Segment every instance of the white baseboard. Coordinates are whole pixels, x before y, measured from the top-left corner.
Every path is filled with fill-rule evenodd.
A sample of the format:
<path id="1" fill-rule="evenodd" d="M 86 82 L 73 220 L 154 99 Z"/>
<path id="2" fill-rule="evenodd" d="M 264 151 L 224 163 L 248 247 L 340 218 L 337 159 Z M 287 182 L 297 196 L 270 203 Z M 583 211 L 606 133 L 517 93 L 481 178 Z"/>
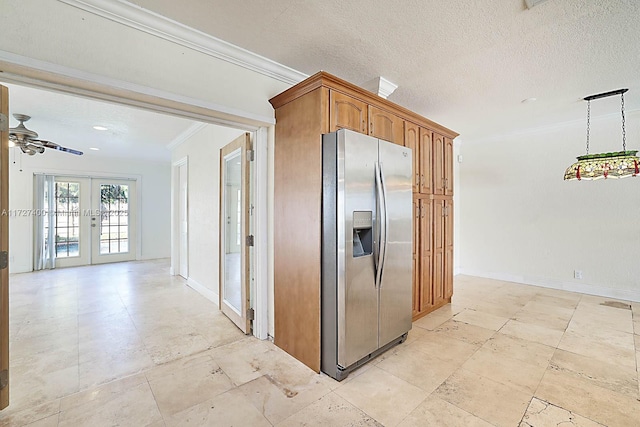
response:
<path id="1" fill-rule="evenodd" d="M 171 276 L 175 276 L 176 275 L 174 270 L 173 266 L 170 266 L 169 273 Z"/>
<path id="2" fill-rule="evenodd" d="M 460 268 L 457 268 L 456 275 L 461 274 L 492 279 L 548 288 L 599 296 L 627 301 L 640 302 L 640 290 L 633 290 L 617 289 L 604 286 L 584 284 L 566 281 L 561 281 L 552 279 L 535 277 L 528 277 L 506 273 L 499 273 Z"/>
<path id="3" fill-rule="evenodd" d="M 187 280 L 187 285 L 202 295 L 206 298 L 211 301 L 218 307 L 218 301 L 219 297 L 217 293 L 208 288 L 194 280 L 193 278 L 189 277 Z"/>

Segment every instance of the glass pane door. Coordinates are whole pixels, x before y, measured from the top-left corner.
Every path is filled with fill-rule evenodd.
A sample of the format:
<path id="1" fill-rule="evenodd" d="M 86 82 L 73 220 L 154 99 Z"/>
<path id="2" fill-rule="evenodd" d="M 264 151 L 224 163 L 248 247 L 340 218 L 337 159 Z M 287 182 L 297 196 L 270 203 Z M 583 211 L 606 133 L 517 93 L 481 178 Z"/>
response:
<path id="1" fill-rule="evenodd" d="M 245 333 L 251 333 L 251 319 L 247 316 L 250 306 L 249 269 L 249 252 L 246 240 L 249 230 L 249 171 L 246 154 L 250 147 L 249 134 L 244 134 L 221 149 L 220 154 L 220 228 L 219 232 L 220 246 L 220 309 Z"/>
<path id="2" fill-rule="evenodd" d="M 129 184 L 100 184 L 100 218 L 99 222 L 100 232 L 100 254 L 108 254 L 129 253 Z"/>
<path id="3" fill-rule="evenodd" d="M 93 179 L 92 180 L 92 206 L 90 219 L 92 232 L 92 264 L 111 262 L 136 260 L 136 230 L 135 226 L 136 210 L 136 182 L 131 180 L 107 179 Z"/>
<path id="4" fill-rule="evenodd" d="M 48 236 L 50 226 L 54 228 L 56 267 L 65 267 L 85 265 L 89 264 L 90 256 L 90 237 L 88 212 L 90 208 L 91 186 L 90 180 L 85 178 L 56 177 L 53 194 L 45 194 L 45 198 L 54 197 L 54 222 L 50 224 L 48 215 L 44 215 L 43 236 Z M 45 238 L 45 250 L 48 250 L 48 242 Z"/>

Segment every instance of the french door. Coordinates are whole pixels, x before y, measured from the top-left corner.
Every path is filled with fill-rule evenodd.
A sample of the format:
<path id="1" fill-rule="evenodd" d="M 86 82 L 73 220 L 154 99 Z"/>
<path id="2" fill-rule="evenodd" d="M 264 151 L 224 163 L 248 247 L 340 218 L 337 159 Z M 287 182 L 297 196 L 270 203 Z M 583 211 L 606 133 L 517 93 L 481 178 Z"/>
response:
<path id="1" fill-rule="evenodd" d="M 136 181 L 104 178 L 55 177 L 54 193 L 55 221 L 50 224 L 45 220 L 42 239 L 46 237 L 51 227 L 55 238 L 56 267 L 66 267 L 113 262 L 135 260 L 136 256 Z"/>

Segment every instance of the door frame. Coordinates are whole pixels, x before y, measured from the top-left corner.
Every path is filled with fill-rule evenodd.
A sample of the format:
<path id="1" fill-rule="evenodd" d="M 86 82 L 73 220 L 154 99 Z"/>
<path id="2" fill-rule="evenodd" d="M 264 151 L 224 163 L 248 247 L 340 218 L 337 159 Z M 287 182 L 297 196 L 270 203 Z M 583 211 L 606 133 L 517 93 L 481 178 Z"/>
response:
<path id="1" fill-rule="evenodd" d="M 9 342 L 9 270 L 8 265 L 0 270 L 0 380 L 4 387 L 0 388 L 0 410 L 6 408 L 10 402 L 9 353 L 10 355 Z M 4 126 L 0 126 L 0 211 L 5 210 L 9 211 L 9 173 L 8 120 L 6 121 L 7 128 L 3 129 Z M 0 251 L 6 251 L 9 255 L 9 215 L 0 215 Z M 4 86 L 0 86 L 0 113 L 8 118 L 9 94 L 8 88 Z M 6 378 L 3 376 L 6 372 Z"/>
<path id="2" fill-rule="evenodd" d="M 58 169 L 44 168 L 23 168 L 23 173 L 34 175 L 53 175 L 56 177 L 74 179 L 82 178 L 95 179 L 120 179 L 135 182 L 136 188 L 135 206 L 138 211 L 135 220 L 136 229 L 135 256 L 135 260 L 142 260 L 141 251 L 142 229 L 142 216 L 141 212 L 142 208 L 142 190 L 142 175 L 100 172 L 98 175 L 91 171 L 79 171 L 71 174 L 67 171 Z M 35 237 L 34 232 L 34 227 L 29 227 L 29 237 L 32 242 Z M 26 191 L 32 192 L 30 196 L 33 199 L 34 186 L 30 186 Z M 31 256 L 30 266 L 30 270 L 33 271 L 33 256 Z"/>
<path id="3" fill-rule="evenodd" d="M 140 199 L 138 188 L 138 180 L 127 178 L 101 177 L 91 177 L 91 204 L 92 218 L 96 217 L 95 212 L 99 210 L 101 194 L 100 186 L 106 182 L 107 184 L 114 181 L 120 181 L 129 185 L 129 192 L 134 194 L 134 198 L 129 198 L 128 217 L 129 228 L 128 239 L 128 251 L 125 253 L 101 254 L 100 249 L 100 241 L 101 219 L 97 219 L 95 223 L 96 227 L 93 227 L 94 223 L 91 220 L 90 232 L 91 252 L 89 265 L 96 265 L 114 262 L 120 262 L 135 261 L 140 259 L 139 253 L 141 248 L 140 242 L 141 234 L 141 230 L 139 230 L 141 224 L 140 205 Z M 135 229 L 135 234 L 130 233 L 133 226 Z M 130 245 L 133 241 L 134 245 Z M 127 259 L 130 257 L 134 259 Z"/>
<path id="4" fill-rule="evenodd" d="M 179 217 L 180 199 L 179 182 L 180 184 L 179 168 L 184 165 L 187 173 L 187 206 L 189 195 L 188 183 L 189 173 L 189 166 L 188 155 L 172 162 L 171 171 L 171 256 L 170 275 L 175 276 L 180 275 L 180 222 Z M 187 267 L 187 280 L 188 278 L 188 269 Z M 188 205 L 187 207 L 187 215 L 188 213 Z M 187 258 L 188 261 L 188 253 Z"/>
<path id="5" fill-rule="evenodd" d="M 58 258 L 56 255 L 55 262 L 55 268 L 61 268 L 92 265 L 92 242 L 93 238 L 89 220 L 83 220 L 83 212 L 87 209 L 93 210 L 91 197 L 92 189 L 92 182 L 90 178 L 82 177 L 54 176 L 54 182 L 65 182 L 62 180 L 77 181 L 80 187 L 80 205 L 79 240 L 79 253 L 78 257 L 70 258 L 64 257 Z M 42 236 L 35 236 L 34 245 L 36 240 L 44 237 Z"/>

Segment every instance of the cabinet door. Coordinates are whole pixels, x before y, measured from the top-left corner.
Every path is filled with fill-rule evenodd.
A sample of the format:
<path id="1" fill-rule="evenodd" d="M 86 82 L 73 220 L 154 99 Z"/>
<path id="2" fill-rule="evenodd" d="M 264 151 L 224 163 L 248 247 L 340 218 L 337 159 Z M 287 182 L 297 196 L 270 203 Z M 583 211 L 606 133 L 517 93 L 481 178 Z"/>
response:
<path id="1" fill-rule="evenodd" d="M 445 200 L 445 214 L 444 221 L 445 225 L 444 238 L 444 263 L 443 267 L 444 271 L 443 276 L 444 298 L 449 300 L 453 294 L 453 222 L 454 218 L 453 211 L 453 200 Z"/>
<path id="2" fill-rule="evenodd" d="M 413 205 L 413 250 L 413 316 L 416 316 L 420 311 L 420 284 L 421 286 L 420 277 L 420 230 L 420 200 L 414 198 Z"/>
<path id="3" fill-rule="evenodd" d="M 343 128 L 353 130 L 362 133 L 367 133 L 367 104 L 363 102 L 338 92 L 331 90 L 329 95 L 330 99 L 330 105 L 329 109 L 330 119 L 330 133 Z"/>
<path id="4" fill-rule="evenodd" d="M 420 128 L 420 141 L 419 139 L 420 146 L 419 150 L 420 160 L 420 185 L 419 192 L 422 194 L 432 194 L 432 168 L 433 170 L 432 161 L 432 132 L 429 130 L 424 128 Z"/>
<path id="5" fill-rule="evenodd" d="M 433 132 L 433 161 L 432 163 L 433 171 L 432 175 L 433 179 L 432 185 L 434 195 L 444 195 L 445 184 L 444 167 L 445 148 L 444 137 Z"/>
<path id="6" fill-rule="evenodd" d="M 419 150 L 420 148 L 420 128 L 415 124 L 408 122 L 404 122 L 404 145 L 407 147 L 412 149 L 413 171 L 413 192 L 416 193 L 420 192 L 420 186 L 421 172 L 420 163 L 421 159 Z"/>
<path id="7" fill-rule="evenodd" d="M 444 194 L 448 196 L 453 196 L 453 186 L 454 182 L 453 175 L 453 156 L 454 158 L 453 140 L 449 138 L 444 138 L 444 160 L 443 164 L 444 172 Z"/>
<path id="8" fill-rule="evenodd" d="M 368 106 L 369 126 L 369 135 L 404 146 L 404 131 L 403 120 L 399 117 L 386 111 L 370 105 Z"/>
<path id="9" fill-rule="evenodd" d="M 445 200 L 433 200 L 433 282 L 432 284 L 434 303 L 438 303 L 444 299 L 444 272 L 445 242 Z"/>
<path id="10" fill-rule="evenodd" d="M 420 312 L 434 305 L 434 296 L 432 290 L 432 258 L 433 250 L 431 229 L 432 231 L 432 201 L 428 199 L 420 199 L 420 290 Z"/>

